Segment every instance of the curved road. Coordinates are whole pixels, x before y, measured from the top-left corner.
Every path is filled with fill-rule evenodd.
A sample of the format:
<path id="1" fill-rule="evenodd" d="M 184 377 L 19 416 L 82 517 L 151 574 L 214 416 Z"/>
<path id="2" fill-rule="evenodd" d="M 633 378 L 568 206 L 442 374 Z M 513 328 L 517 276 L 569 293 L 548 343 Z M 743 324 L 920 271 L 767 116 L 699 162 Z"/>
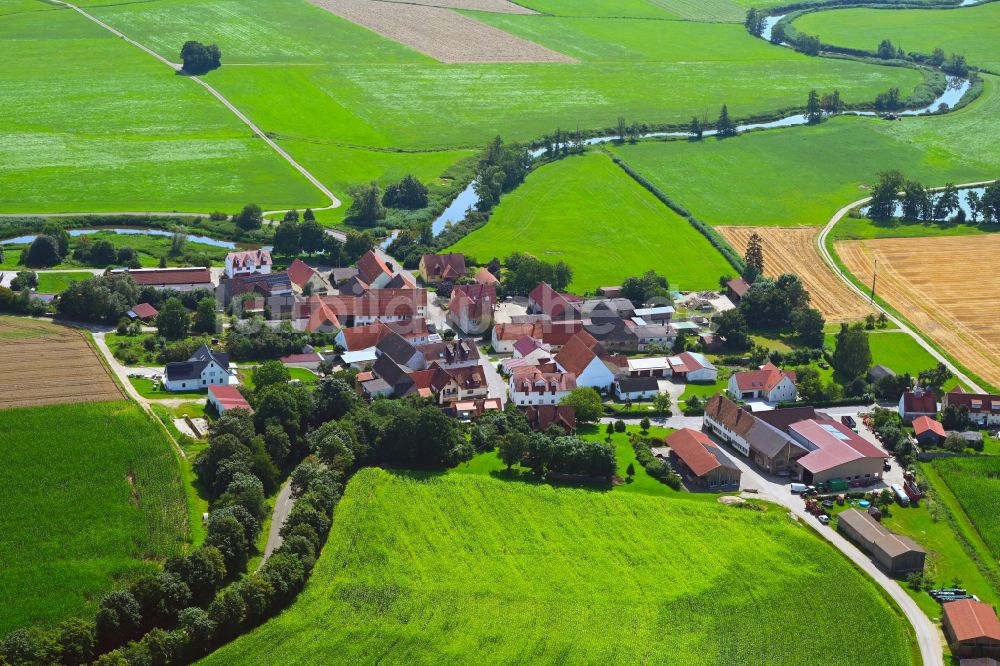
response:
<path id="1" fill-rule="evenodd" d="M 299 163 L 258 127 L 242 112 L 220 93 L 209 84 L 197 76 L 187 76 L 203 87 L 243 122 L 253 133 L 264 141 L 287 162 L 323 193 L 330 201 L 329 205 L 314 210 L 327 210 L 339 207 L 342 203 L 327 187 Z M 52 0 L 57 4 L 72 9 L 101 27 L 150 55 L 176 72 L 181 72 L 182 66 L 178 63 L 171 62 L 148 47 L 132 39 L 81 8 L 63 0 Z M 287 211 L 267 211 L 266 214 L 282 213 Z"/>
<path id="2" fill-rule="evenodd" d="M 838 211 L 824 227 L 816 237 L 817 248 L 824 261 L 839 279 L 852 291 L 866 301 L 870 301 L 870 295 L 855 285 L 840 267 L 836 263 L 826 246 L 826 240 L 838 222 L 854 208 L 869 202 L 871 197 L 867 197 L 846 205 Z M 947 368 L 962 382 L 976 393 L 984 393 L 983 389 L 979 386 L 905 322 L 894 315 L 876 302 L 872 304 L 902 331 L 908 334 L 922 347 Z M 957 185 L 958 188 L 982 187 L 995 181 L 984 181 Z M 930 191 L 938 191 L 944 188 L 935 188 Z"/>

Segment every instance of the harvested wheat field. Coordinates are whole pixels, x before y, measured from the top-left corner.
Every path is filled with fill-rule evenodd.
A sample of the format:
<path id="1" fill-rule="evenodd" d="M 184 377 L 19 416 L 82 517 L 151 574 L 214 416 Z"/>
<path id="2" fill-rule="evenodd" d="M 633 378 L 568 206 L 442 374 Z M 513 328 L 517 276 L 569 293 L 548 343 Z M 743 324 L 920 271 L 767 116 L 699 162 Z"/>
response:
<path id="1" fill-rule="evenodd" d="M 574 59 L 471 18 L 446 7 L 372 0 L 309 0 L 314 4 L 380 35 L 410 47 L 444 63 L 555 62 L 575 62 Z M 444 4 L 497 5 L 508 3 L 490 2 L 479 3 L 469 1 Z"/>
<path id="2" fill-rule="evenodd" d="M 480 11 L 494 13 L 533 15 L 539 13 L 533 10 L 506 0 L 377 0 L 392 4 L 407 4 L 440 7 L 463 10 Z"/>
<path id="3" fill-rule="evenodd" d="M 805 227 L 747 227 L 724 226 L 716 228 L 741 254 L 745 253 L 749 238 L 755 232 L 762 238 L 764 254 L 765 274 L 772 277 L 787 273 L 798 274 L 811 296 L 813 306 L 821 311 L 829 322 L 855 321 L 863 318 L 872 311 L 858 296 L 844 285 L 825 264 L 815 245 L 817 229 Z"/>
<path id="4" fill-rule="evenodd" d="M 123 396 L 96 353 L 80 331 L 43 321 L 0 316 L 0 409 L 23 406 L 120 400 Z"/>
<path id="5" fill-rule="evenodd" d="M 878 262 L 877 294 L 944 349 L 961 364 L 994 386 L 1000 386 L 1000 287 L 1000 278 L 995 269 L 1000 251 L 1000 236 L 955 236 L 953 237 L 882 239 L 858 241 L 842 241 L 835 244 L 835 249 L 848 269 L 863 282 L 870 282 L 876 258 Z"/>

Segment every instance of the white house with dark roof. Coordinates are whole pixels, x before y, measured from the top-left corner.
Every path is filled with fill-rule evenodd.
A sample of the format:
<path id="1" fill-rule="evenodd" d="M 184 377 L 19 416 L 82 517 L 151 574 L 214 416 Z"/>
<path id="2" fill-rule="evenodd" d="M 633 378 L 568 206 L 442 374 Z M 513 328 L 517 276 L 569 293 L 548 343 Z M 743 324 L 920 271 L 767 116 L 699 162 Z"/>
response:
<path id="1" fill-rule="evenodd" d="M 228 253 L 225 259 L 225 274 L 230 279 L 238 275 L 245 275 L 257 273 L 262 274 L 269 274 L 272 269 L 272 259 L 269 251 L 264 249 Z"/>
<path id="2" fill-rule="evenodd" d="M 214 352 L 205 345 L 201 345 L 187 361 L 170 363 L 165 365 L 164 388 L 169 391 L 192 391 L 206 389 L 210 386 L 226 386 L 237 383 L 235 372 L 229 369 L 228 354 Z"/>

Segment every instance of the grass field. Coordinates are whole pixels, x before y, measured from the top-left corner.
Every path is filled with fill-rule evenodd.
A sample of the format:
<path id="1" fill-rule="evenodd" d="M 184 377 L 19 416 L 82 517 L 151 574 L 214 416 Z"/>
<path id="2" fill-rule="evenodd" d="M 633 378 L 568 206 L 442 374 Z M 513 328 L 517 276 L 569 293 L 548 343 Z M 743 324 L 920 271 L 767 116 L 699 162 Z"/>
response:
<path id="1" fill-rule="evenodd" d="M 61 272 L 59 273 L 39 273 L 37 291 L 41 293 L 60 293 L 66 289 L 72 281 L 83 281 L 92 277 L 92 274 L 88 272 Z"/>
<path id="2" fill-rule="evenodd" d="M 938 46 L 948 53 L 958 53 L 966 56 L 970 64 L 1000 73 L 1000 46 L 997 39 L 997 32 L 1000 27 L 1000 5 L 992 2 L 978 6 L 947 10 L 905 10 L 849 9 L 817 12 L 805 15 L 795 20 L 794 27 L 809 34 L 819 35 L 825 43 L 875 51 L 881 39 L 889 39 L 906 50 L 929 54 Z"/>
<path id="3" fill-rule="evenodd" d="M 961 459 L 957 458 L 940 460 L 934 463 L 935 468 L 957 498 L 962 508 L 996 558 L 1000 559 L 1000 522 L 997 515 L 996 506 L 997 498 L 1000 493 L 1000 458 L 991 457 Z"/>
<path id="4" fill-rule="evenodd" d="M 643 496 L 639 494 L 551 488 L 457 474 L 420 478 L 373 469 L 356 474 L 339 506 L 330 539 L 305 592 L 289 611 L 205 659 L 206 664 L 266 664 L 277 654 L 293 663 L 323 663 L 332 655 L 347 663 L 456 663 L 485 658 L 494 663 L 616 663 L 803 664 L 819 653 L 827 664 L 913 664 L 904 622 L 870 583 L 810 531 L 790 521 L 784 511 L 754 512 L 708 503 Z M 794 633 L 809 631 L 810 641 L 774 641 L 775 627 Z"/>
<path id="5" fill-rule="evenodd" d="M 808 226 L 825 224 L 841 206 L 868 196 L 869 187 L 881 170 L 898 169 L 929 186 L 971 182 L 995 178 L 1000 167 L 1000 133 L 995 131 L 995 119 L 1000 112 L 1000 95 L 995 77 L 986 77 L 983 95 L 973 104 L 950 115 L 889 122 L 872 118 L 836 117 L 818 126 L 759 131 L 724 140 L 648 142 L 612 148 L 620 157 L 704 221 L 717 225 L 764 226 Z"/>
<path id="6" fill-rule="evenodd" d="M 992 234 L 1000 231 L 1000 224 L 954 224 L 946 222 L 921 223 L 895 219 L 888 221 L 877 221 L 862 217 L 844 217 L 836 226 L 830 235 L 832 240 L 862 240 L 878 238 L 905 238 Z"/>
<path id="7" fill-rule="evenodd" d="M 1000 387 L 1000 300 L 978 298 L 978 293 L 993 293 L 1000 289 L 1000 279 L 991 268 L 1000 249 L 1000 236 L 980 237 L 959 236 L 942 238 L 882 239 L 859 241 L 840 241 L 835 244 L 836 253 L 850 272 L 864 281 L 870 280 L 876 260 L 878 264 L 877 294 L 959 362 L 991 385 Z M 977 290 L 969 291 L 967 275 L 976 275 Z"/>
<path id="8" fill-rule="evenodd" d="M 154 383 L 152 379 L 131 377 L 129 380 L 133 387 L 145 398 L 153 400 L 184 399 L 205 399 L 208 391 L 174 392 L 164 390 L 161 383 L 159 390 L 153 390 Z"/>
<path id="9" fill-rule="evenodd" d="M 638 184 L 603 154 L 593 153 L 578 157 L 567 158 L 540 168 L 529 176 L 523 185 L 503 199 L 486 226 L 466 237 L 453 248 L 484 262 L 495 256 L 503 258 L 515 251 L 527 251 L 548 262 L 565 261 L 575 270 L 571 289 L 591 292 L 602 286 L 621 284 L 624 278 L 654 269 L 669 279 L 672 288 L 690 290 L 717 289 L 719 277 L 734 270 L 699 232 Z"/>
<path id="10" fill-rule="evenodd" d="M 237 209 L 252 199 L 269 206 L 322 205 L 321 194 L 200 87 L 72 11 L 32 0 L 11 0 L 15 10 L 0 21 L 0 56 L 5 64 L 0 83 L 0 116 L 5 120 L 0 136 L 0 212 L 136 211 Z M 167 53 L 175 59 L 181 41 Z"/>
<path id="11" fill-rule="evenodd" d="M 19 626 L 54 623 L 70 615 L 92 615 L 104 592 L 127 579 L 155 569 L 157 561 L 181 551 L 187 535 L 187 509 L 177 460 L 165 435 L 137 405 L 128 401 L 0 410 L 0 447 L 5 461 L 0 467 L 3 509 L 0 513 L 0 561 L 0 595 L 5 601 L 0 618 L 0 636 Z"/>

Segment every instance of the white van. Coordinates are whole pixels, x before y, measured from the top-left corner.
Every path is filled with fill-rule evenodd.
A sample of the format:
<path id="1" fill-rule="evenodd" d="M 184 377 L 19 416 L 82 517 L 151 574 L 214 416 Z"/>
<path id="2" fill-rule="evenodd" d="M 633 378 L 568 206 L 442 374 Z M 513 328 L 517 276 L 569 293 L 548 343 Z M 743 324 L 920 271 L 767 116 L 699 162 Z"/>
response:
<path id="1" fill-rule="evenodd" d="M 800 494 L 805 492 L 808 488 L 807 484 L 797 483 L 790 483 L 790 490 L 792 494 Z"/>

